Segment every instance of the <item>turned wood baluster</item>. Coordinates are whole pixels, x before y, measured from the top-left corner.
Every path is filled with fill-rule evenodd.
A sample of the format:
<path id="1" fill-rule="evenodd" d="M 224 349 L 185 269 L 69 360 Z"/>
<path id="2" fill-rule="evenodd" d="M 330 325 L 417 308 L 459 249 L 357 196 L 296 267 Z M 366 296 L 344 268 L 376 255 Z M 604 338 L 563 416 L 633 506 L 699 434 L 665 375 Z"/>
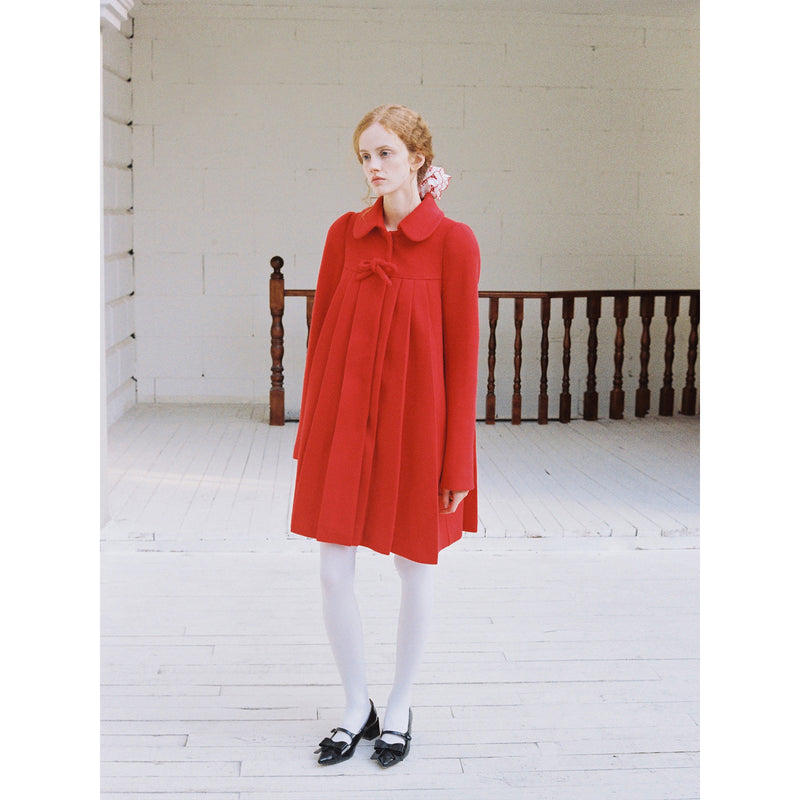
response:
<path id="1" fill-rule="evenodd" d="M 499 300 L 496 296 L 489 298 L 489 329 L 488 352 L 488 371 L 485 420 L 486 424 L 494 425 L 496 416 L 495 377 L 496 353 L 496 330 L 499 313 Z"/>
<path id="2" fill-rule="evenodd" d="M 273 271 L 270 277 L 270 310 L 272 319 L 271 330 L 271 344 L 270 351 L 272 363 L 271 372 L 271 385 L 269 399 L 269 424 L 275 426 L 283 426 L 285 421 L 283 375 L 284 333 L 282 321 L 285 300 L 284 295 L 284 279 L 281 271 L 285 261 L 279 256 L 274 256 L 270 261 Z"/>
<path id="3" fill-rule="evenodd" d="M 547 373 L 549 362 L 549 337 L 548 333 L 550 318 L 550 314 L 551 304 L 550 297 L 543 297 L 541 300 L 541 309 L 540 313 L 542 330 L 540 363 L 541 371 L 540 385 L 538 403 L 538 424 L 547 424 L 548 420 L 548 384 Z"/>
<path id="4" fill-rule="evenodd" d="M 310 331 L 315 295 L 311 294 L 306 297 L 306 314 L 307 336 L 306 345 L 308 345 L 308 339 L 310 335 Z"/>
<path id="5" fill-rule="evenodd" d="M 614 314 L 616 322 L 616 328 L 614 352 L 614 373 L 610 398 L 610 405 L 609 418 L 614 419 L 622 419 L 624 415 L 624 392 L 622 388 L 623 382 L 624 346 L 624 327 L 628 313 L 628 295 L 615 295 L 614 300 Z"/>
<path id="6" fill-rule="evenodd" d="M 686 384 L 683 390 L 681 408 L 680 413 L 684 415 L 695 415 L 696 409 L 697 390 L 695 384 L 695 367 L 697 356 L 699 336 L 698 332 L 699 320 L 699 294 L 692 294 L 690 300 L 689 315 L 691 323 L 691 328 L 689 336 L 687 357 L 688 361 Z"/>
<path id="7" fill-rule="evenodd" d="M 559 422 L 568 423 L 571 417 L 571 400 L 569 371 L 571 359 L 571 324 L 574 317 L 574 296 L 562 298 L 562 317 L 564 325 L 563 351 L 562 360 L 563 369 L 562 388 L 559 405 Z"/>
<path id="8" fill-rule="evenodd" d="M 590 294 L 587 298 L 587 316 L 589 324 L 587 347 L 588 374 L 587 379 L 587 388 L 584 394 L 584 408 L 583 415 L 584 419 L 590 421 L 598 419 L 598 395 L 596 388 L 597 338 L 597 331 L 598 321 L 601 315 L 601 294 Z"/>
<path id="9" fill-rule="evenodd" d="M 672 369 L 674 357 L 675 333 L 675 325 L 679 312 L 679 295 L 671 293 L 665 296 L 665 314 L 667 321 L 667 331 L 665 341 L 665 369 L 662 387 L 660 393 L 659 414 L 663 416 L 672 416 L 674 409 L 674 390 L 672 384 L 673 380 Z"/>
<path id="10" fill-rule="evenodd" d="M 635 417 L 644 417 L 650 411 L 651 395 L 649 387 L 649 377 L 648 373 L 650 354 L 650 326 L 654 313 L 655 299 L 653 295 L 641 296 L 640 305 L 640 314 L 642 321 L 642 328 L 640 358 L 640 368 L 639 384 L 635 396 Z"/>
<path id="11" fill-rule="evenodd" d="M 521 394 L 522 339 L 522 328 L 524 316 L 524 299 L 520 297 L 515 297 L 514 325 L 515 329 L 514 352 L 514 373 L 512 403 L 512 425 L 519 425 L 521 422 L 521 407 L 522 403 Z"/>

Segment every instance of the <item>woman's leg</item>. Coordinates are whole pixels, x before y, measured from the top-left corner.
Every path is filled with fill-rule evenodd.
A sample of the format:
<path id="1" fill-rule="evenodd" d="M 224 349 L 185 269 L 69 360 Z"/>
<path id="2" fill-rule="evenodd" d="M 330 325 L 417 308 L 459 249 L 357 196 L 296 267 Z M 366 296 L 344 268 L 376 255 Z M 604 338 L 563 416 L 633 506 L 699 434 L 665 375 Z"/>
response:
<path id="1" fill-rule="evenodd" d="M 395 555 L 395 565 L 401 580 L 401 599 L 398 623 L 395 680 L 388 700 L 382 729 L 402 732 L 407 731 L 412 687 L 422 661 L 423 654 L 433 617 L 434 591 L 434 565 L 417 563 Z M 399 737 L 385 736 L 386 743 L 403 742 Z"/>
<path id="2" fill-rule="evenodd" d="M 345 695 L 345 712 L 340 726 L 356 734 L 361 730 L 370 712 L 370 703 L 367 684 L 362 625 L 354 587 L 357 548 L 320 542 L 320 572 L 324 623 L 340 675 Z M 348 737 L 340 733 L 330 738 L 348 741 Z"/>

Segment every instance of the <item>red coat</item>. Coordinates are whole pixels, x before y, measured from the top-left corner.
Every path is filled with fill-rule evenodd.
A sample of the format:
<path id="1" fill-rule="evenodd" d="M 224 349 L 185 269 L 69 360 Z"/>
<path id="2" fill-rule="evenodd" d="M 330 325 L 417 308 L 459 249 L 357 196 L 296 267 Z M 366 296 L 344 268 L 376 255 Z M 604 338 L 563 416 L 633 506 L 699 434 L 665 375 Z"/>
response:
<path id="1" fill-rule="evenodd" d="M 395 553 L 420 563 L 436 563 L 439 551 L 461 537 L 462 530 L 477 531 L 475 422 L 479 333 L 478 308 L 479 247 L 470 227 L 446 218 L 429 193 L 392 233 L 386 230 L 381 199 L 363 212 L 344 214 L 329 229 L 320 269 L 310 331 L 299 425 L 294 454 L 298 462 L 291 526 L 292 531 L 324 542 L 365 546 L 381 553 Z M 471 490 L 454 515 L 438 512 L 439 487 L 458 491 Z"/>

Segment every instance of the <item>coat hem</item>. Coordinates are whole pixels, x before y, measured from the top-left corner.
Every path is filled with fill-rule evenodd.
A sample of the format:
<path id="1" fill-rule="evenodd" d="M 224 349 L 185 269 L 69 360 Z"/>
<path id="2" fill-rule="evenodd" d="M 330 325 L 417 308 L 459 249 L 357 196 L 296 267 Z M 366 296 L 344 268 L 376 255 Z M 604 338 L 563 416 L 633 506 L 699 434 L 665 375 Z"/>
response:
<path id="1" fill-rule="evenodd" d="M 407 553 L 399 552 L 395 549 L 385 549 L 363 541 L 352 543 L 337 541 L 314 534 L 300 532 L 292 529 L 291 533 L 323 543 L 352 547 L 363 547 L 382 555 L 397 555 L 408 560 L 416 563 L 434 565 L 438 565 L 438 555 L 446 548 L 459 541 L 463 538 L 463 533 L 451 541 L 440 548 L 432 560 L 422 560 Z"/>

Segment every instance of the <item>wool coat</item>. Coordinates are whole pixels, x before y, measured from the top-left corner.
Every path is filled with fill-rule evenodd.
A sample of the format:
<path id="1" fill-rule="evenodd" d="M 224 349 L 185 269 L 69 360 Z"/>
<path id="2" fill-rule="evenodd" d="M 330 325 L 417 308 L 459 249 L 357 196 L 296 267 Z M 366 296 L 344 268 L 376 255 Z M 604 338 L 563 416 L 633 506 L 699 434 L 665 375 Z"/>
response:
<path id="1" fill-rule="evenodd" d="M 290 530 L 323 542 L 364 546 L 381 553 L 395 553 L 419 563 L 437 563 L 439 552 L 467 531 L 477 531 L 475 419 L 477 380 L 479 247 L 470 227 L 446 218 L 429 193 L 393 232 L 385 228 L 381 197 L 364 212 L 350 212 L 337 219 L 328 232 L 320 268 L 310 328 L 299 424 L 294 453 L 298 463 Z M 470 492 L 454 514 L 439 512 L 439 488 Z"/>

